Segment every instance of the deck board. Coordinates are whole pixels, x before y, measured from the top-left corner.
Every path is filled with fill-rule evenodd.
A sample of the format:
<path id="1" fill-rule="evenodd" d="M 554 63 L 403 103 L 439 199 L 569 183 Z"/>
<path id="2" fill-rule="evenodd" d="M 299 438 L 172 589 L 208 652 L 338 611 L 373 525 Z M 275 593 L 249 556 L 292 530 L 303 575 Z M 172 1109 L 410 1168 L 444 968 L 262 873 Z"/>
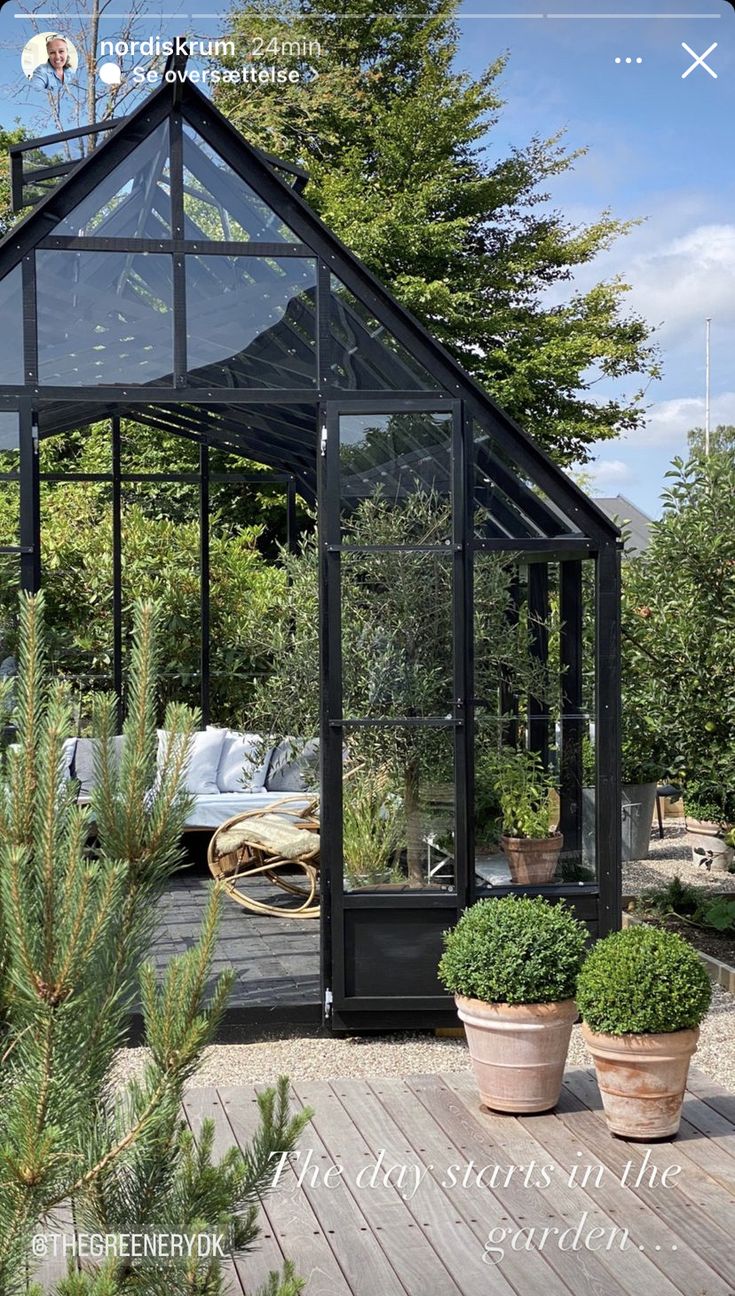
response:
<path id="1" fill-rule="evenodd" d="M 470 1074 L 294 1082 L 292 1104 L 312 1107 L 314 1115 L 298 1146 L 320 1173 L 300 1183 L 292 1166 L 264 1203 L 262 1249 L 238 1260 L 232 1275 L 232 1296 L 252 1291 L 286 1255 L 306 1281 L 304 1296 L 532 1296 L 568 1296 L 582 1289 L 591 1296 L 735 1296 L 735 1098 L 696 1072 L 692 1072 L 681 1138 L 648 1145 L 612 1138 L 607 1131 L 593 1071 L 567 1071 L 559 1105 L 553 1113 L 519 1118 L 481 1110 Z M 207 1113 L 216 1119 L 218 1152 L 234 1141 L 246 1145 L 258 1121 L 255 1087 L 194 1091 L 187 1096 L 187 1116 L 195 1132 Z M 593 1250 L 538 1246 L 539 1228 L 574 1228 L 586 1211 L 585 1229 L 629 1232 L 627 1245 Z M 539 1174 L 526 1185 L 521 1175 L 491 1186 L 446 1173 L 450 1165 L 465 1167 L 472 1158 L 477 1165 L 554 1166 L 549 1185 Z M 426 1173 L 415 1192 L 391 1179 L 359 1188 L 357 1171 L 373 1165 L 383 1149 L 383 1165 L 420 1165 Z M 675 1183 L 666 1188 L 619 1182 L 627 1161 L 637 1170 L 648 1153 L 648 1167 L 682 1166 Z M 517 1251 L 508 1241 L 501 1263 L 489 1264 L 482 1257 L 489 1229 L 498 1225 L 520 1231 Z M 602 1167 L 585 1185 L 568 1183 L 574 1164 Z M 322 1175 L 330 1164 L 344 1168 L 328 1187 Z"/>

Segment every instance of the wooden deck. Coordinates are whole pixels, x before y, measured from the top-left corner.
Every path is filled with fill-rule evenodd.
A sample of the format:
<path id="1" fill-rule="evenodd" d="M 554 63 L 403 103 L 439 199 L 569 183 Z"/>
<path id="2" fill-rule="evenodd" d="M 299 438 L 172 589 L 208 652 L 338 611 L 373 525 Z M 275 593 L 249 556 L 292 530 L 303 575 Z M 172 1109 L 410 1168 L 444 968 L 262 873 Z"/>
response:
<path id="1" fill-rule="evenodd" d="M 288 1256 L 306 1281 L 305 1296 L 565 1296 L 581 1291 L 594 1296 L 735 1296 L 735 1097 L 697 1072 L 692 1072 L 681 1130 L 676 1140 L 646 1145 L 615 1139 L 607 1134 L 593 1072 L 567 1071 L 560 1104 L 554 1114 L 524 1117 L 501 1116 L 479 1109 L 471 1074 L 388 1079 L 299 1082 L 294 1085 L 294 1103 L 312 1107 L 315 1114 L 300 1143 L 301 1160 L 312 1154 L 301 1185 L 295 1168 L 287 1168 L 278 1188 L 266 1201 L 259 1249 L 228 1265 L 233 1294 L 250 1293 Z M 195 1133 L 206 1115 L 215 1118 L 218 1150 L 247 1142 L 257 1121 L 257 1105 L 252 1088 L 193 1089 L 186 1100 L 186 1114 Z M 484 1254 L 491 1229 L 506 1229 L 502 1259 L 490 1264 Z M 472 1179 L 485 1166 L 502 1168 L 493 1188 Z M 391 1166 L 411 1168 L 403 1186 L 381 1173 Z M 590 1167 L 586 1187 L 570 1179 L 573 1167 Z M 661 1186 L 660 1172 L 676 1164 L 682 1168 L 671 1183 Z M 323 1178 L 329 1166 L 341 1167 L 330 1186 Z M 414 1166 L 424 1173 L 415 1193 Z M 581 1219 L 580 1243 L 572 1246 Z M 645 1162 L 645 1178 L 635 1182 Z"/>

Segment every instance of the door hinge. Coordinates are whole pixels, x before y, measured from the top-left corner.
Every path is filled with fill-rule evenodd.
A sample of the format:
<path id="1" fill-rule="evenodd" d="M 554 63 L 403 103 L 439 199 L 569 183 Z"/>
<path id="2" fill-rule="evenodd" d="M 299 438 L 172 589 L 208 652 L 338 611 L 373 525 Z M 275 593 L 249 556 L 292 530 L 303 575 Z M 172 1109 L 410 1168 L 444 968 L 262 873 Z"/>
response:
<path id="1" fill-rule="evenodd" d="M 325 990 L 324 1001 L 324 1015 L 326 1020 L 330 1020 L 332 1015 L 333 995 L 331 989 L 327 987 Z"/>
<path id="2" fill-rule="evenodd" d="M 328 434 L 327 426 L 323 425 L 321 429 L 320 452 L 323 458 L 326 454 Z"/>

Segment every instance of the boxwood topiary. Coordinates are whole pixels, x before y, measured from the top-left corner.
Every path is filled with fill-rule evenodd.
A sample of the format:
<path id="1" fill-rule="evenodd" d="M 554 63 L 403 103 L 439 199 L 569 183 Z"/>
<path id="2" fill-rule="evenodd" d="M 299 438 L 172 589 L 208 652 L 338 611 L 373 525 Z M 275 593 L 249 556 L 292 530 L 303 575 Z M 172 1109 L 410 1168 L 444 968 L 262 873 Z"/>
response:
<path id="1" fill-rule="evenodd" d="M 455 927 L 444 935 L 444 952 L 439 965 L 439 976 L 446 988 L 452 993 L 486 1002 L 515 1004 L 556 1002 L 574 997 L 576 979 L 583 961 L 586 941 L 586 929 L 562 902 L 552 904 L 542 898 L 508 897 L 480 901 L 466 910 Z"/>
<path id="2" fill-rule="evenodd" d="M 640 925 L 628 928 L 604 938 L 593 948 L 583 966 L 578 979 L 576 996 L 579 1009 L 586 1024 L 593 1032 L 613 1035 L 667 1033 L 697 1026 L 706 1015 L 712 995 L 710 980 L 695 950 L 677 934 L 649 926 Z"/>

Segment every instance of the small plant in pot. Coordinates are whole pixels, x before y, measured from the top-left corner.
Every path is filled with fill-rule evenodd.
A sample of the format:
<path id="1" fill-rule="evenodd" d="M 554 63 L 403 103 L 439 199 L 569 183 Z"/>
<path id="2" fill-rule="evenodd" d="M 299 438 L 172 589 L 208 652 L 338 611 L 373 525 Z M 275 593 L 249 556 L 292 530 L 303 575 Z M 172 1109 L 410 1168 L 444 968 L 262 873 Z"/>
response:
<path id="1" fill-rule="evenodd" d="M 354 768 L 344 785 L 343 829 L 344 883 L 347 891 L 363 887 L 392 886 L 406 883 L 406 877 L 400 867 L 400 853 L 405 837 L 403 807 L 400 799 L 395 792 L 387 770 L 366 771 L 363 766 Z"/>
<path id="2" fill-rule="evenodd" d="M 606 937 L 593 948 L 584 964 L 577 983 L 577 1004 L 583 1019 L 582 1033 L 594 1060 L 609 1131 L 625 1138 L 650 1139 L 673 1136 L 678 1131 L 690 1060 L 697 1046 L 699 1026 L 707 1012 L 712 994 L 709 978 L 695 950 L 677 934 L 648 926 L 634 926 Z"/>
<path id="3" fill-rule="evenodd" d="M 501 845 L 508 860 L 512 884 L 543 885 L 552 881 L 557 870 L 563 835 L 551 827 L 551 793 L 557 784 L 554 776 L 545 769 L 538 753 L 522 749 L 503 748 L 498 757 L 496 768 L 496 789 L 500 803 L 502 826 Z"/>
<path id="4" fill-rule="evenodd" d="M 584 958 L 587 932 L 563 902 L 552 904 L 543 898 L 509 897 L 483 900 L 470 907 L 444 938 L 445 946 L 438 970 L 441 981 L 455 997 L 458 1013 L 465 1027 L 473 1069 L 482 1103 L 493 1110 L 514 1113 L 550 1110 L 558 1100 L 573 1022 L 578 1014 L 574 998 L 575 982 Z"/>

